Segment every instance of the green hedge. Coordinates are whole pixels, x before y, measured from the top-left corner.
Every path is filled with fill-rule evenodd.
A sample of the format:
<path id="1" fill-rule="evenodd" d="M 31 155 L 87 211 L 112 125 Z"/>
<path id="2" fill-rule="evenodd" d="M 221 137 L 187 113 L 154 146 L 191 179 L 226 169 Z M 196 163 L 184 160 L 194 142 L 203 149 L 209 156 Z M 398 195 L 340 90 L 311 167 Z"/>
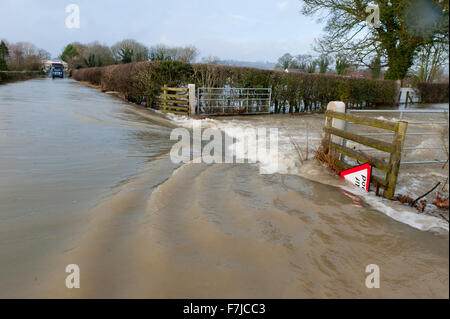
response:
<path id="1" fill-rule="evenodd" d="M 417 89 L 420 100 L 423 103 L 449 103 L 449 83 L 417 83 Z"/>
<path id="2" fill-rule="evenodd" d="M 104 67 L 85 68 L 72 71 L 72 77 L 79 81 L 86 81 L 101 86 L 104 90 L 120 92 L 130 101 L 136 103 L 141 104 L 146 101 L 152 105 L 155 99 L 160 93 L 160 88 L 165 84 L 172 86 L 183 86 L 190 82 L 193 75 L 193 70 L 192 65 L 174 61 L 148 61 L 144 62 L 136 62 L 118 65 L 112 65 Z"/>
<path id="3" fill-rule="evenodd" d="M 152 105 L 155 98 L 160 92 L 160 88 L 165 84 L 172 86 L 185 86 L 189 83 L 194 83 L 199 87 L 223 87 L 228 85 L 232 87 L 272 87 L 272 103 L 275 112 L 293 112 L 323 110 L 329 101 L 338 100 L 343 101 L 351 107 L 371 107 L 393 105 L 396 94 L 396 83 L 392 81 L 362 79 L 333 75 L 298 73 L 287 73 L 280 71 L 263 70 L 250 68 L 205 64 L 190 64 L 174 61 L 148 61 L 94 68 L 79 69 L 73 71 L 73 78 L 80 81 L 87 81 L 93 84 L 102 86 L 104 90 L 121 92 L 129 101 L 141 104 L 148 99 L 148 103 Z"/>
<path id="4" fill-rule="evenodd" d="M 40 71 L 0 71 L 0 84 L 11 82 L 26 80 L 33 78 L 44 76 L 44 73 Z"/>

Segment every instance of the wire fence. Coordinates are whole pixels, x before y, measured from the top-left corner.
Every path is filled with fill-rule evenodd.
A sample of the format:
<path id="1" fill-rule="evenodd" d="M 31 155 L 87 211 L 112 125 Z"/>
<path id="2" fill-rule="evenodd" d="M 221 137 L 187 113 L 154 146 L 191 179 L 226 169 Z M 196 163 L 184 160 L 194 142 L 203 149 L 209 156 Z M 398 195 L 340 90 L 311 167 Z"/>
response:
<path id="1" fill-rule="evenodd" d="M 408 126 L 401 164 L 403 165 L 414 164 L 427 164 L 446 163 L 448 160 L 448 141 L 449 119 L 449 111 L 440 109 L 429 109 L 425 110 L 412 109 L 408 110 L 347 110 L 347 113 L 355 113 L 367 115 L 370 114 L 383 118 L 387 117 L 391 119 L 399 120 L 408 122 Z M 362 132 L 357 134 L 364 136 L 375 136 L 382 139 L 393 135 L 393 132 L 375 132 Z M 359 151 L 371 152 L 377 150 L 366 148 L 359 149 Z M 347 131 L 352 130 L 349 125 L 353 123 L 347 123 L 345 129 Z"/>

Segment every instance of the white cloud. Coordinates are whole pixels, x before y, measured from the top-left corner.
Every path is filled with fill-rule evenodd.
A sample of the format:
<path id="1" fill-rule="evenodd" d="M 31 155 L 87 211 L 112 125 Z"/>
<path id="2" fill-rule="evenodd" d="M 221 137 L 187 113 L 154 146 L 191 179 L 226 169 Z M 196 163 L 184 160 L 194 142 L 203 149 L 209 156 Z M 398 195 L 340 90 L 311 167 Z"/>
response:
<path id="1" fill-rule="evenodd" d="M 245 17 L 241 15 L 238 15 L 234 14 L 230 16 L 233 18 L 233 19 L 242 21 L 245 20 Z"/>
<path id="2" fill-rule="evenodd" d="M 277 4 L 279 8 L 279 9 L 283 10 L 288 6 L 288 2 L 286 1 L 282 1 L 284 2 L 278 2 Z"/>
<path id="3" fill-rule="evenodd" d="M 160 35 L 159 39 L 159 43 L 168 45 L 172 45 L 173 43 L 169 38 L 169 37 L 163 34 L 164 35 Z"/>

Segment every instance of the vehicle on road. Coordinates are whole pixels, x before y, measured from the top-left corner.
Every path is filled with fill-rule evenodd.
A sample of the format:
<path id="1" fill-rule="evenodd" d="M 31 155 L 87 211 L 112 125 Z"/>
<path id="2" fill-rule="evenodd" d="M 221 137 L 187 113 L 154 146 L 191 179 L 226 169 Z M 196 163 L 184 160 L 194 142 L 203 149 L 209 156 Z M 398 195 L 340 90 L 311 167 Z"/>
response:
<path id="1" fill-rule="evenodd" d="M 50 70 L 50 75 L 52 78 L 53 79 L 57 77 L 60 78 L 64 78 L 64 68 L 62 64 L 57 63 L 53 63 L 53 64 Z"/>

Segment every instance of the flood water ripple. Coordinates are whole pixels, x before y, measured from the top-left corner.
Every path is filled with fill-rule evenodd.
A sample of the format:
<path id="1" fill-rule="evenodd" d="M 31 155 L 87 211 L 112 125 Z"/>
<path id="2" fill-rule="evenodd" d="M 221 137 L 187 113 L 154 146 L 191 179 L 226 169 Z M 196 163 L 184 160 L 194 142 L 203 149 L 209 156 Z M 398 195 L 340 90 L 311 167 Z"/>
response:
<path id="1" fill-rule="evenodd" d="M 174 142 L 168 138 L 177 121 L 169 122 L 142 108 L 131 105 L 115 97 L 71 80 L 37 79 L 0 86 L 0 297 L 75 298 L 420 298 L 449 298 L 449 235 L 421 231 L 390 218 L 358 196 L 336 186 L 336 178 L 310 164 L 302 170 L 316 179 L 290 172 L 262 175 L 254 164 L 171 164 L 168 153 Z M 81 288 L 69 290 L 65 286 L 67 264 L 78 264 L 81 272 Z M 381 272 L 381 289 L 367 289 L 365 267 L 370 264 L 379 265 Z M 280 127 L 290 125 L 295 117 L 266 117 L 267 124 Z M 322 119 L 313 119 L 311 123 L 320 123 Z"/>

